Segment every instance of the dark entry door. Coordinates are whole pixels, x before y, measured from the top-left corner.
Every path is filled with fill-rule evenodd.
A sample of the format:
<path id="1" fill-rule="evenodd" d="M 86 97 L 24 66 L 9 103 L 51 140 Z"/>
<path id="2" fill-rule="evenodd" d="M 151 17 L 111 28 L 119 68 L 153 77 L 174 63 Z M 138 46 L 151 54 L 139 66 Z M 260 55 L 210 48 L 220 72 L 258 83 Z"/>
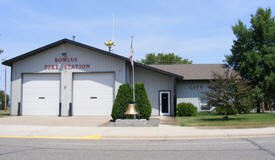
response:
<path id="1" fill-rule="evenodd" d="M 160 91 L 160 115 L 170 115 L 170 92 L 168 91 Z"/>

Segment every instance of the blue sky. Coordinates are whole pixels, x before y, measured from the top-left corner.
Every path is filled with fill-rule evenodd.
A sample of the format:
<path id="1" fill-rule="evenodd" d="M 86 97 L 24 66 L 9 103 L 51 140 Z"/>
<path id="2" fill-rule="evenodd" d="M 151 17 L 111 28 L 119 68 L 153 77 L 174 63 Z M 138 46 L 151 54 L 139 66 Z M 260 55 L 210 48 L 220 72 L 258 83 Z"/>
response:
<path id="1" fill-rule="evenodd" d="M 146 53 L 157 52 L 173 52 L 181 57 L 190 59 L 195 63 L 222 63 L 226 54 L 230 54 L 230 50 L 234 36 L 230 27 L 240 19 L 249 25 L 250 15 L 255 13 L 259 7 L 267 8 L 268 7 L 273 10 L 273 17 L 275 12 L 275 0 L 177 0 L 106 0 L 102 1 L 84 0 L 49 0 L 45 1 L 29 0 L 0 0 L 0 17 L 1 21 L 0 26 L 0 48 L 4 50 L 4 54 L 0 55 L 2 60 L 5 56 L 8 59 L 61 39 L 66 38 L 71 39 L 74 34 L 77 41 L 102 49 L 107 50 L 104 42 L 112 38 L 112 23 L 113 15 L 115 18 L 115 41 L 117 46 L 114 49 L 114 53 L 128 57 L 129 56 L 130 36 L 134 35 L 134 59 L 142 59 Z M 0 67 L 0 89 L 3 89 L 3 66 Z"/>

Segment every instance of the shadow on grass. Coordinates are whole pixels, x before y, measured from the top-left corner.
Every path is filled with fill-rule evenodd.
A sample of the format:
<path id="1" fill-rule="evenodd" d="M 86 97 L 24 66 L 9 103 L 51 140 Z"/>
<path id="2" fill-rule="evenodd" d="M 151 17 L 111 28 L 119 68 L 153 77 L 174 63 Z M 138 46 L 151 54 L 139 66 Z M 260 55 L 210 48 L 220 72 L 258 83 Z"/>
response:
<path id="1" fill-rule="evenodd" d="M 244 120 L 247 118 L 236 117 L 232 118 L 232 117 L 227 118 L 229 119 L 225 119 L 223 117 L 219 118 L 202 118 L 199 120 L 208 122 L 219 121 L 237 121 Z"/>

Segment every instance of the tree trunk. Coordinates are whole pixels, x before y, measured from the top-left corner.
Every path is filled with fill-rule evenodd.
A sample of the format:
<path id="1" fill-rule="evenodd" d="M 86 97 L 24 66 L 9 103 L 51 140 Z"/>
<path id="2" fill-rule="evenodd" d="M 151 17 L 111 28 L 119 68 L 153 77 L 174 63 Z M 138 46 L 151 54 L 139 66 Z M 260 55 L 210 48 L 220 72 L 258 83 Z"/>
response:
<path id="1" fill-rule="evenodd" d="M 270 107 L 270 102 L 268 100 L 267 103 L 269 111 L 273 112 L 272 111 Z"/>
<path id="2" fill-rule="evenodd" d="M 257 113 L 260 113 L 260 103 L 261 102 L 257 101 Z"/>
<path id="3" fill-rule="evenodd" d="M 264 113 L 265 112 L 264 101 L 262 103 L 262 112 Z"/>

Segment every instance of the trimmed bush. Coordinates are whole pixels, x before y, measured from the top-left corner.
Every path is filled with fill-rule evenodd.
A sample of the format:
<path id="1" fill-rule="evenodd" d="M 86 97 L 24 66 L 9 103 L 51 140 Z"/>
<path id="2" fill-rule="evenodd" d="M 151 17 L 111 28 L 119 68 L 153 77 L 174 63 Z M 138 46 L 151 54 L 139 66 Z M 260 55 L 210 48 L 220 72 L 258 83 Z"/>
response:
<path id="1" fill-rule="evenodd" d="M 143 83 L 136 83 L 135 86 L 135 95 L 136 101 L 139 105 L 140 109 L 140 118 L 143 119 L 149 119 L 151 115 L 152 109 L 146 90 Z M 136 107 L 137 109 L 139 108 L 137 107 Z"/>
<path id="2" fill-rule="evenodd" d="M 111 115 L 114 121 L 117 119 L 123 118 L 122 117 L 122 107 L 124 107 L 123 114 L 127 109 L 128 108 L 122 105 L 124 105 L 128 102 L 133 101 L 133 96 L 132 91 L 133 93 L 131 86 L 128 84 L 124 84 L 120 85 L 118 92 L 116 96 L 114 104 L 113 103 L 112 113 Z"/>
<path id="3" fill-rule="evenodd" d="M 217 114 L 222 115 L 235 115 L 239 112 L 237 111 L 239 110 L 231 108 L 219 107 L 220 106 L 216 107 L 216 110 Z"/>
<path id="4" fill-rule="evenodd" d="M 177 106 L 177 115 L 180 116 L 193 116 L 197 115 L 197 109 L 193 104 L 189 103 L 179 103 Z"/>

